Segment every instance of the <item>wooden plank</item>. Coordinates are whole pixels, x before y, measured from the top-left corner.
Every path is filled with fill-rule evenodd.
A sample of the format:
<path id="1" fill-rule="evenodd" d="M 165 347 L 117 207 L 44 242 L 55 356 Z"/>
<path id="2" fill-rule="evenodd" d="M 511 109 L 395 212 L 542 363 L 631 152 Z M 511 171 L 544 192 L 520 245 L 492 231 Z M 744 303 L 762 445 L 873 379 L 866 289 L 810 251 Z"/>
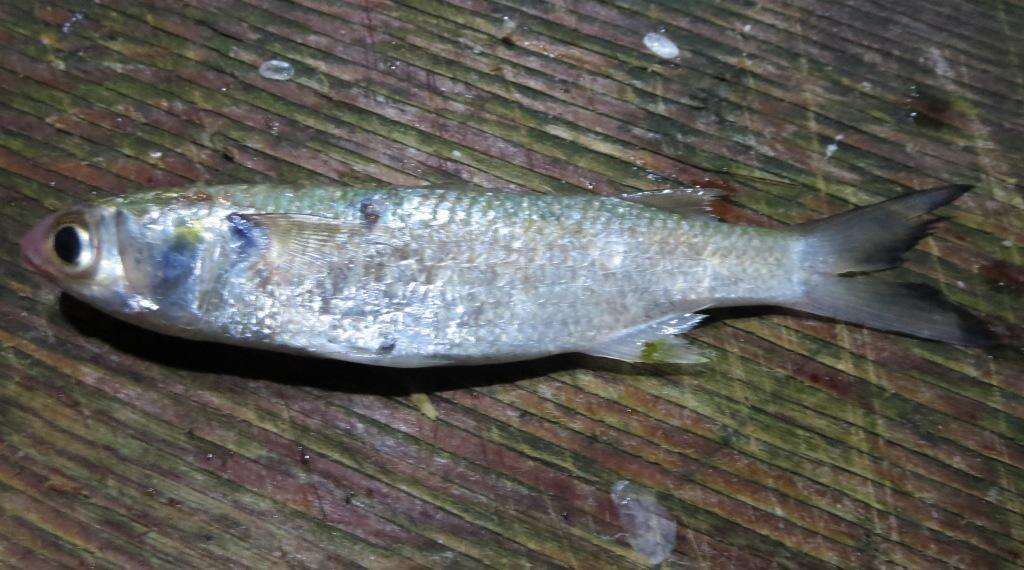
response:
<path id="1" fill-rule="evenodd" d="M 306 567 L 637 567 L 648 563 L 626 540 L 609 492 L 623 478 L 651 489 L 678 525 L 669 567 L 1010 567 L 1022 564 L 1024 538 L 1024 215 L 1021 153 L 1024 149 L 1024 4 L 1008 1 L 771 0 L 754 4 L 664 0 L 59 0 L 34 3 L 0 2 L 0 484 L 0 557 L 13 567 L 301 566 Z M 949 219 L 891 277 L 928 282 L 982 317 L 1009 346 L 988 352 L 931 343 L 802 316 L 733 311 L 690 335 L 717 356 L 710 364 L 680 369 L 620 367 L 569 357 L 505 366 L 412 372 L 316 361 L 169 339 L 125 326 L 39 284 L 19 263 L 17 240 L 35 219 L 79 201 L 151 187 L 270 179 L 360 185 L 472 183 L 521 191 L 604 193 L 694 184 L 723 189 L 729 198 L 717 212 L 729 222 L 774 226 L 804 221 L 930 185 L 973 182 L 979 188 L 941 212 Z M 644 48 L 643 35 L 656 30 L 673 39 L 681 55 L 667 62 Z M 291 61 L 297 73 L 285 82 L 260 77 L 257 66 L 272 57 Z"/>

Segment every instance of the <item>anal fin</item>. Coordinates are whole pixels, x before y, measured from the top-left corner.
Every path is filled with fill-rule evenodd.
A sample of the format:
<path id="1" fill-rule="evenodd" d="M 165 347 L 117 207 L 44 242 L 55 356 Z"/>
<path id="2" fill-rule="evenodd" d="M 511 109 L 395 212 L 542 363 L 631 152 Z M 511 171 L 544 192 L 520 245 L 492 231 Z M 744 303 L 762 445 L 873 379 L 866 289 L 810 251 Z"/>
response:
<path id="1" fill-rule="evenodd" d="M 669 364 L 693 364 L 705 362 L 709 359 L 705 352 L 676 336 L 694 328 L 706 316 L 698 314 L 683 314 L 668 317 L 623 331 L 619 334 L 599 344 L 582 351 L 586 354 L 630 362 Z"/>

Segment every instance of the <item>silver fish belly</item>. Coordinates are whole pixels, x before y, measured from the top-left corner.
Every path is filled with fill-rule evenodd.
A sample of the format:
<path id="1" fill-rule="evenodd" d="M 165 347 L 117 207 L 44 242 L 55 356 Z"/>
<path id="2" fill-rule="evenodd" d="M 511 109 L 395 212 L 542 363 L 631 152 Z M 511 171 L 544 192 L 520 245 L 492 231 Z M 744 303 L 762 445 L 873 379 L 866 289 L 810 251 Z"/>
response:
<path id="1" fill-rule="evenodd" d="M 581 352 L 633 361 L 696 362 L 703 356 L 674 335 L 696 326 L 700 310 L 715 306 L 766 304 L 790 306 L 836 317 L 835 300 L 817 298 L 845 279 L 817 274 L 814 265 L 840 227 L 800 231 L 762 229 L 720 223 L 702 211 L 707 195 L 685 190 L 620 197 L 560 196 L 436 188 L 351 189 L 336 187 L 292 188 L 257 184 L 147 193 L 102 201 L 80 212 L 69 213 L 32 232 L 63 232 L 60 264 L 75 252 L 68 226 L 82 232 L 78 239 L 94 250 L 92 277 L 72 279 L 46 267 L 46 256 L 27 235 L 22 254 L 72 293 L 134 323 L 175 335 L 374 364 L 403 367 L 512 361 L 566 352 Z"/>

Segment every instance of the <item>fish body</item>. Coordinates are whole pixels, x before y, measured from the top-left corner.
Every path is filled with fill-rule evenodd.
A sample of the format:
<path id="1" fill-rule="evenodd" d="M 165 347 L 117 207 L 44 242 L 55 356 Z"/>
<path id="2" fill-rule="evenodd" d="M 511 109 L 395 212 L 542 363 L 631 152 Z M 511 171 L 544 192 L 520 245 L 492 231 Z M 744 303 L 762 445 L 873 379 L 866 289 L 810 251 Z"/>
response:
<path id="1" fill-rule="evenodd" d="M 78 297 L 135 324 L 173 335 L 380 365 L 407 367 L 513 361 L 573 351 L 634 361 L 696 362 L 703 356 L 675 335 L 695 327 L 704 308 L 741 305 L 782 305 L 847 319 L 811 289 L 833 288 L 836 270 L 825 257 L 846 246 L 827 241 L 837 227 L 778 230 L 723 224 L 706 213 L 707 193 L 679 190 L 616 197 L 524 194 L 480 189 L 410 188 L 358 189 L 328 186 L 297 188 L 268 185 L 235 185 L 151 192 L 109 199 L 49 217 L 27 235 L 22 245 L 24 260 Z M 942 306 L 946 320 L 883 327 L 956 342 L 968 342 L 964 318 Z M 907 230 L 875 247 L 901 252 L 920 238 L 919 223 L 905 222 Z M 963 192 L 946 189 L 910 209 L 915 216 Z M 850 320 L 878 326 L 873 317 Z M 841 293 L 855 298 L 868 293 L 854 290 Z"/>

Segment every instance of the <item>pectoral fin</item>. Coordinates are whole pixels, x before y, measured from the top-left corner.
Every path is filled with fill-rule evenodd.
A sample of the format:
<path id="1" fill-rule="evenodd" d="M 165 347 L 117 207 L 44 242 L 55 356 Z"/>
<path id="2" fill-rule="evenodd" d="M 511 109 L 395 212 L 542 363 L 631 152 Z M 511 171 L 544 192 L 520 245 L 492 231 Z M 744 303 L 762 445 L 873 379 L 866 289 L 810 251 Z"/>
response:
<path id="1" fill-rule="evenodd" d="M 706 316 L 698 314 L 684 314 L 669 317 L 624 331 L 600 344 L 583 351 L 586 354 L 630 362 L 655 363 L 666 364 L 670 363 L 689 364 L 707 362 L 708 354 L 676 336 L 693 328 Z"/>
<path id="2" fill-rule="evenodd" d="M 347 252 L 359 250 L 365 255 L 370 248 L 397 248 L 407 241 L 389 228 L 358 221 L 302 214 L 245 214 L 233 213 L 227 217 L 232 233 L 238 243 L 244 248 L 255 248 L 259 250 L 263 260 L 282 268 L 295 267 L 315 271 L 335 262 Z"/>

